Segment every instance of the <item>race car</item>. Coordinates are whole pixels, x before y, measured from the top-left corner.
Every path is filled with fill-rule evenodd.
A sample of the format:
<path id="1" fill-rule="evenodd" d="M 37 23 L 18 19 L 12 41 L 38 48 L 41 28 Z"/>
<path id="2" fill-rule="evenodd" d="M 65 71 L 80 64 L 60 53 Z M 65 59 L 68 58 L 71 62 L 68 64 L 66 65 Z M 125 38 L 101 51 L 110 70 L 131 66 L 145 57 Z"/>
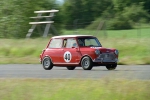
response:
<path id="1" fill-rule="evenodd" d="M 107 66 L 105 67 L 109 70 L 114 70 L 117 66 L 119 51 L 116 49 L 111 48 L 113 49 L 102 47 L 102 46 L 98 39 L 94 36 L 90 35 L 63 35 L 59 36 L 55 36 L 51 38 L 46 47 L 42 52 L 40 55 L 40 61 L 42 65 L 45 70 L 51 70 L 54 66 L 61 67 L 65 67 L 69 70 L 73 70 L 77 67 L 81 67 L 85 70 L 90 70 L 94 67 L 92 66 Z"/>

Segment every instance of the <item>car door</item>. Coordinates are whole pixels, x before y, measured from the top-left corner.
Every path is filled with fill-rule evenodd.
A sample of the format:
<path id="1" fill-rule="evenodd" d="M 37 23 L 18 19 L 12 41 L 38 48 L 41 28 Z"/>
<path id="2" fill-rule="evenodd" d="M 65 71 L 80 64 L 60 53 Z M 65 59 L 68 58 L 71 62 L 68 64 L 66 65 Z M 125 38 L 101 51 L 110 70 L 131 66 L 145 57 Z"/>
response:
<path id="1" fill-rule="evenodd" d="M 74 65 L 78 64 L 80 61 L 81 54 L 78 46 L 76 40 L 76 38 L 67 38 L 66 40 L 65 38 L 63 42 L 64 46 L 61 51 L 61 55 L 60 60 L 62 63 L 63 64 L 67 65 L 66 64 L 72 65 L 70 64 Z"/>

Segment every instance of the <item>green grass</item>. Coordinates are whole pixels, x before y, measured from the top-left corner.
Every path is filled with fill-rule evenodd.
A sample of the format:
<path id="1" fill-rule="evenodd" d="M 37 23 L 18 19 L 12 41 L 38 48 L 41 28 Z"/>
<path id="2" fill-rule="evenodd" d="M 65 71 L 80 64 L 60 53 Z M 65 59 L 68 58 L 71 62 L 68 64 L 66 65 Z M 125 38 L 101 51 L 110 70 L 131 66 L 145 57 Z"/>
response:
<path id="1" fill-rule="evenodd" d="M 107 31 L 107 37 L 104 36 L 103 31 L 100 32 L 97 36 L 103 46 L 103 47 L 110 48 L 117 48 L 119 51 L 120 52 L 119 57 L 119 64 L 150 64 L 150 29 L 141 29 L 143 33 L 142 32 L 141 37 L 137 36 L 137 32 L 136 34 L 135 30 L 129 30 L 111 31 Z M 49 36 L 49 38 L 45 38 L 29 39 L 0 39 L 0 62 L 1 64 L 10 63 L 39 63 L 39 55 L 41 52 L 46 46 L 50 38 Z M 83 30 L 80 33 L 86 34 L 88 31 L 89 33 L 92 31 Z M 64 34 L 70 34 L 74 32 L 75 31 L 65 31 Z"/>
<path id="2" fill-rule="evenodd" d="M 41 52 L 46 46 L 49 40 L 48 38 L 46 39 L 38 38 L 40 39 L 0 39 L 0 46 L 1 44 L 0 49 L 0 63 L 40 63 L 38 62 L 39 60 L 39 55 Z"/>
<path id="3" fill-rule="evenodd" d="M 149 94 L 150 92 L 150 81 L 129 80 L 119 79 L 112 79 L 107 78 L 103 79 L 76 79 L 0 79 L 0 100 L 149 100 L 150 98 Z"/>
<path id="4" fill-rule="evenodd" d="M 150 28 L 146 28 L 144 29 L 138 29 L 124 30 L 105 30 L 107 31 L 103 30 L 86 30 L 82 29 L 72 30 L 68 31 L 70 30 L 65 30 L 64 29 L 63 34 L 86 34 L 95 35 L 99 37 L 106 37 L 110 38 L 108 37 L 115 38 L 150 38 Z"/>

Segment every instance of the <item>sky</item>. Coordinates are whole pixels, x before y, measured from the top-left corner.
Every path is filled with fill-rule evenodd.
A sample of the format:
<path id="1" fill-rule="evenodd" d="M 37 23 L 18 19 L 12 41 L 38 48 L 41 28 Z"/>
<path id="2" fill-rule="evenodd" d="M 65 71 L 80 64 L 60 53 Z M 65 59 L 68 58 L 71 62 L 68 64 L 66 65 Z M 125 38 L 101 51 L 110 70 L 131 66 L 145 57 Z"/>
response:
<path id="1" fill-rule="evenodd" d="M 64 0 L 56 0 L 57 2 L 62 3 L 63 3 Z"/>

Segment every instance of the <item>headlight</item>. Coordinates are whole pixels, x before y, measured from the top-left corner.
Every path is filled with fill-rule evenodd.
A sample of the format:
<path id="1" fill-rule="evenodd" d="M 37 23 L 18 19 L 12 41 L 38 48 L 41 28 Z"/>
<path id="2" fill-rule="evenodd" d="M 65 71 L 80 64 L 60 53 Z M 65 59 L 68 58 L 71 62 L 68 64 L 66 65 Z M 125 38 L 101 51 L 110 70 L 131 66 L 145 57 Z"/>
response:
<path id="1" fill-rule="evenodd" d="M 100 54 L 100 50 L 96 49 L 95 52 L 96 55 L 99 55 Z"/>
<path id="2" fill-rule="evenodd" d="M 115 50 L 115 54 L 118 55 L 119 55 L 119 51 L 117 50 Z"/>

